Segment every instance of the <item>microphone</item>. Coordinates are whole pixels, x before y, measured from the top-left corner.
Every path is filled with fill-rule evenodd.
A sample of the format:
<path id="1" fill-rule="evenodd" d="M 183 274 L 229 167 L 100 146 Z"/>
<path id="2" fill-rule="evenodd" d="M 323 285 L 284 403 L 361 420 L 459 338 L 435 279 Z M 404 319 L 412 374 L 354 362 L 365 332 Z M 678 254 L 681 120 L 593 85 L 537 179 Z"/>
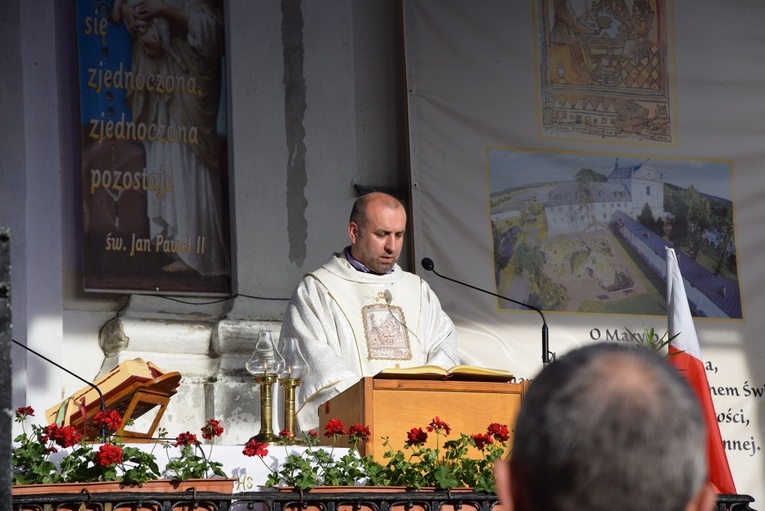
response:
<path id="1" fill-rule="evenodd" d="M 435 269 L 434 263 L 431 258 L 426 257 L 422 259 L 421 264 L 424 269 L 433 273 L 442 278 L 470 288 L 513 303 L 537 312 L 540 316 L 543 322 L 542 329 L 542 356 L 543 366 L 547 366 L 550 362 L 550 358 L 548 332 L 548 327 L 544 315 L 540 309 L 532 305 L 509 298 L 474 286 L 454 279 L 440 274 Z"/>
<path id="2" fill-rule="evenodd" d="M 96 391 L 100 398 L 100 410 L 104 411 L 106 410 L 104 397 L 102 391 L 93 383 L 83 378 L 48 358 L 14 339 L 11 339 L 13 343 L 34 354 L 49 363 L 85 383 Z M 107 439 L 106 427 L 104 424 L 101 429 L 102 440 L 105 444 Z"/>
<path id="3" fill-rule="evenodd" d="M 394 321 L 405 329 L 413 336 L 419 341 L 419 338 L 415 332 L 413 331 L 395 315 L 392 309 L 392 294 L 390 290 L 387 289 L 383 292 L 388 309 L 389 313 L 391 317 Z"/>

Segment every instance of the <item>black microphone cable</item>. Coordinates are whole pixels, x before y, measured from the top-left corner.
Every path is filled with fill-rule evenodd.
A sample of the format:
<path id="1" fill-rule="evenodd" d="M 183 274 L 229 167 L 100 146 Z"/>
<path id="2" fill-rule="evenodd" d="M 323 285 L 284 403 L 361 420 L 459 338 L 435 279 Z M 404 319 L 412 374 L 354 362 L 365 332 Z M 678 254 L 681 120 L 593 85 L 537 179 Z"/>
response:
<path id="1" fill-rule="evenodd" d="M 542 356 L 543 366 L 548 365 L 551 360 L 551 353 L 549 349 L 548 328 L 544 314 L 540 309 L 532 305 L 509 298 L 477 287 L 457 280 L 440 274 L 434 269 L 435 265 L 431 258 L 426 257 L 422 259 L 421 264 L 424 269 L 433 273 L 442 278 L 467 287 L 516 304 L 526 308 L 537 312 L 540 316 L 543 322 L 542 329 Z M 554 361 L 554 354 L 552 354 L 552 358 Z"/>

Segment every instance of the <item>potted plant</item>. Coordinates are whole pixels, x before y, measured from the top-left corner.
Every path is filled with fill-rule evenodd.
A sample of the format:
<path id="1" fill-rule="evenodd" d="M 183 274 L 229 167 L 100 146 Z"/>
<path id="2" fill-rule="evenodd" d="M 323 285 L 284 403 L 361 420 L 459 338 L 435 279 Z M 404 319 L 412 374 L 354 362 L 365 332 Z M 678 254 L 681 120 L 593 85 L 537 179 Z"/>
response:
<path id="1" fill-rule="evenodd" d="M 16 421 L 22 423 L 22 433 L 14 439 L 15 444 L 12 450 L 12 474 L 13 494 L 56 493 L 79 491 L 86 486 L 90 492 L 115 491 L 128 488 L 132 491 L 181 491 L 190 486 L 203 490 L 231 493 L 234 479 L 227 479 L 219 463 L 212 461 L 209 455 L 205 455 L 200 442 L 189 431 L 176 437 L 175 445 L 181 448 L 179 456 L 169 459 L 164 475 L 160 472 L 154 452 L 123 444 L 119 438 L 112 436 L 99 445 L 86 442 L 81 432 L 72 426 L 59 426 L 55 423 L 47 426 L 32 425 L 27 433 L 27 418 L 34 416 L 34 408 L 26 406 L 16 410 Z M 99 411 L 93 419 L 96 426 L 112 433 L 119 429 L 122 419 L 117 411 Z M 203 438 L 211 441 L 224 431 L 219 422 L 212 418 L 202 429 Z M 59 452 L 60 460 L 57 464 L 50 458 Z M 189 483 L 194 477 L 206 481 L 202 487 L 199 480 Z M 159 443 L 168 443 L 160 437 Z"/>
<path id="2" fill-rule="evenodd" d="M 452 431 L 447 423 L 436 417 L 424 428 L 416 427 L 408 430 L 402 449 L 394 449 L 386 437 L 384 444 L 388 449 L 383 456 L 383 464 L 359 453 L 358 444 L 369 439 L 369 427 L 356 423 L 348 428 L 335 418 L 326 423 L 324 435 L 334 440 L 329 450 L 318 448 L 318 435 L 314 430 L 299 435 L 306 448 L 300 453 L 288 453 L 283 464 L 276 468 L 270 467 L 263 458 L 268 455 L 269 445 L 252 439 L 246 444 L 242 454 L 260 458 L 270 472 L 265 487 L 284 487 L 302 492 L 325 486 L 364 486 L 376 488 L 395 486 L 411 490 L 469 488 L 473 490 L 495 493 L 492 464 L 506 452 L 509 435 L 508 426 L 497 423 L 490 424 L 485 432 L 469 435 L 461 433 L 457 439 L 447 440 Z M 346 434 L 351 447 L 348 453 L 340 457 L 334 456 L 334 444 Z M 289 432 L 280 432 L 286 448 L 294 442 Z M 436 444 L 433 448 L 426 445 L 430 433 L 436 436 Z M 468 456 L 472 448 L 478 455 Z"/>

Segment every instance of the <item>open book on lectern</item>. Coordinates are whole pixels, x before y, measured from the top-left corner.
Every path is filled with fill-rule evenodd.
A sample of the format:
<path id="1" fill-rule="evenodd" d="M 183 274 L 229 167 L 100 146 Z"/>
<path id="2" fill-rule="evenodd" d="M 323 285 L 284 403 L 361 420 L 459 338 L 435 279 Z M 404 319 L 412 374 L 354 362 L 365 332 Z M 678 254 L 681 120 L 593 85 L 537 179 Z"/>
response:
<path id="1" fill-rule="evenodd" d="M 423 365 L 414 367 L 400 368 L 397 367 L 384 369 L 375 375 L 375 378 L 395 379 L 427 379 L 494 382 L 510 382 L 514 380 L 514 375 L 510 372 L 505 370 L 469 365 L 457 365 L 447 369 L 433 365 Z"/>

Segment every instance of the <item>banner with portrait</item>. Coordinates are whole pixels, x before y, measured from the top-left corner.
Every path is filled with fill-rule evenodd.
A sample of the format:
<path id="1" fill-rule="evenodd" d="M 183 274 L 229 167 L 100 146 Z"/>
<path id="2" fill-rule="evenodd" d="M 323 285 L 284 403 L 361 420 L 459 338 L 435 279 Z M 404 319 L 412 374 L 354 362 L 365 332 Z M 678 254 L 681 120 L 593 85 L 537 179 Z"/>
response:
<path id="1" fill-rule="evenodd" d="M 153 11 L 152 3 L 133 0 L 76 0 L 79 67 L 82 164 L 80 171 L 82 193 L 84 290 L 140 293 L 226 295 L 230 290 L 230 255 L 227 196 L 226 101 L 224 83 L 225 48 L 222 3 L 215 0 L 166 0 L 164 12 Z"/>

